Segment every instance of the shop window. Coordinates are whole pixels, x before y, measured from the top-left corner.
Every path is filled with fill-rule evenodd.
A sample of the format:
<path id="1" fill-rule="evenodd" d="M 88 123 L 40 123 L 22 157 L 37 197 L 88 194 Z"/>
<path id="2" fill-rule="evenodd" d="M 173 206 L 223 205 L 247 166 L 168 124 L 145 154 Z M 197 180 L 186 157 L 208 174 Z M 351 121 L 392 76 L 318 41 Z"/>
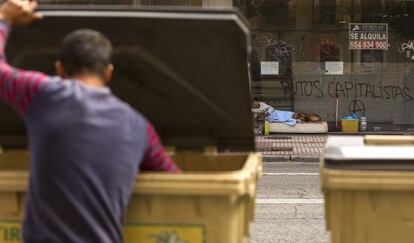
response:
<path id="1" fill-rule="evenodd" d="M 319 24 L 322 25 L 335 25 L 336 23 L 336 9 L 337 7 L 336 0 L 320 0 L 319 3 Z"/>
<path id="2" fill-rule="evenodd" d="M 262 12 L 264 16 L 266 24 L 266 25 L 277 26 L 282 24 L 280 23 L 287 23 L 288 21 L 288 1 L 286 0 L 276 1 L 272 0 L 274 1 L 265 1 L 264 4 Z"/>
<path id="3" fill-rule="evenodd" d="M 382 12 L 382 1 L 380 0 L 365 0 L 361 2 L 361 10 L 362 8 L 361 15 L 361 22 L 366 23 L 379 23 L 383 22 L 384 15 Z"/>
<path id="4" fill-rule="evenodd" d="M 295 24 L 295 0 L 248 0 L 246 3 L 246 16 L 250 21 L 254 27 L 260 28 L 265 27 L 272 27 L 276 28 L 293 27 Z"/>
<path id="5" fill-rule="evenodd" d="M 361 71 L 367 73 L 372 73 L 378 70 L 380 70 L 380 66 L 377 66 L 382 64 L 384 60 L 384 52 L 380 50 L 361 50 Z"/>
<path id="6" fill-rule="evenodd" d="M 384 57 L 383 51 L 379 50 L 361 50 L 361 63 L 382 63 L 383 61 L 383 55 Z"/>
<path id="7" fill-rule="evenodd" d="M 320 46 L 320 62 L 335 61 L 339 61 L 340 57 L 340 50 L 338 46 L 336 45 L 335 41 L 330 38 L 326 38 L 322 40 Z"/>

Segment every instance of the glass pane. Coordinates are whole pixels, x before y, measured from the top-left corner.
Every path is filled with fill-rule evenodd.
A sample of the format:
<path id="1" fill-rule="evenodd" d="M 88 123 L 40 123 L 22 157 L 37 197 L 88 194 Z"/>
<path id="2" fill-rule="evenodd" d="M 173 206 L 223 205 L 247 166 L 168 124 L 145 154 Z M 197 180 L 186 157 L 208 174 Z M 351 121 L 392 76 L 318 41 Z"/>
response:
<path id="1" fill-rule="evenodd" d="M 319 14 L 319 23 L 322 25 L 336 24 L 336 0 L 322 0 L 320 1 Z"/>
<path id="2" fill-rule="evenodd" d="M 250 22 L 252 30 L 253 50 L 250 63 L 252 82 L 252 96 L 281 110 L 319 114 L 325 121 L 332 122 L 354 112 L 361 116 L 367 116 L 368 130 L 380 129 L 391 131 L 401 131 L 414 130 L 414 2 L 397 0 L 285 0 L 279 1 L 257 0 L 235 1 Z M 339 111 L 336 115 L 336 96 L 339 102 Z"/>

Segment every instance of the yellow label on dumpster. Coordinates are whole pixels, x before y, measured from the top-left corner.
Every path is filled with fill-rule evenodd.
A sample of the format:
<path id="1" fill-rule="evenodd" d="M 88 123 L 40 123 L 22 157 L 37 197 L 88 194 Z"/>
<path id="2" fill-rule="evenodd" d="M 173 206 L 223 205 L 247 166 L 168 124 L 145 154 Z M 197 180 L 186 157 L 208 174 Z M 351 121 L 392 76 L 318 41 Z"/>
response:
<path id="1" fill-rule="evenodd" d="M 180 243 L 206 243 L 205 232 L 205 227 L 201 225 L 174 225 L 152 224 L 139 224 L 133 225 L 125 225 L 124 232 L 124 237 L 125 243 Z"/>
<path id="2" fill-rule="evenodd" d="M 21 223 L 11 222 L 1 222 L 0 220 L 0 243 L 18 243 L 22 242 L 22 232 Z"/>
<path id="3" fill-rule="evenodd" d="M 206 243 L 205 232 L 205 228 L 201 225 L 179 225 L 137 224 L 124 225 L 124 239 L 125 243 L 197 243 Z M 0 221 L 0 243 L 22 243 L 22 230 L 21 223 L 17 222 L 8 222 Z"/>

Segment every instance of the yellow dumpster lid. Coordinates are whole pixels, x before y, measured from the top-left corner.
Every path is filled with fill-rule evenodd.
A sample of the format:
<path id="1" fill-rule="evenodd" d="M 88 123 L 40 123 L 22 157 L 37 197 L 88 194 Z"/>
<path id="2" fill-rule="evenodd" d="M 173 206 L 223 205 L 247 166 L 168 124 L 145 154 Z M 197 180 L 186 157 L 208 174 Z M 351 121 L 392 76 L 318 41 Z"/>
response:
<path id="1" fill-rule="evenodd" d="M 414 170 L 414 147 L 406 143 L 404 144 L 400 144 L 396 143 L 392 144 L 380 141 L 379 144 L 367 144 L 365 136 L 330 136 L 327 141 L 324 154 L 323 155 L 324 167 L 333 169 L 350 170 Z"/>
<path id="2" fill-rule="evenodd" d="M 7 49 L 8 59 L 14 65 L 22 68 L 40 70 L 53 74 L 53 64 L 62 39 L 70 31 L 81 28 L 90 28 L 103 32 L 113 42 L 114 48 L 113 62 L 115 66 L 114 78 L 110 85 L 112 92 L 144 114 L 156 127 L 165 145 L 194 149 L 215 145 L 219 150 L 254 151 L 253 119 L 250 109 L 250 84 L 248 70 L 248 58 L 250 50 L 250 36 L 246 20 L 235 10 L 207 10 L 183 8 L 154 8 L 120 7 L 55 6 L 41 9 L 45 16 L 44 20 L 25 28 L 15 29 L 12 33 Z M 25 144 L 23 125 L 18 117 L 1 102 L 0 107 L 0 146 L 21 146 Z"/>

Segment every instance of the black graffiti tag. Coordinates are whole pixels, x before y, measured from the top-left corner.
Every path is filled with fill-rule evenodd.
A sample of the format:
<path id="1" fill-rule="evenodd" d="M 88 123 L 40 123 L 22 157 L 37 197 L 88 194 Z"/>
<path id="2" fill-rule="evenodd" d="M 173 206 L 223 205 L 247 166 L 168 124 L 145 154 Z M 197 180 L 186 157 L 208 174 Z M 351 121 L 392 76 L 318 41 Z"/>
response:
<path id="1" fill-rule="evenodd" d="M 357 100 L 352 100 L 349 105 L 349 112 L 350 114 L 354 113 L 360 116 L 364 116 L 366 115 L 365 104 L 360 100 L 359 100 L 355 99 Z"/>

